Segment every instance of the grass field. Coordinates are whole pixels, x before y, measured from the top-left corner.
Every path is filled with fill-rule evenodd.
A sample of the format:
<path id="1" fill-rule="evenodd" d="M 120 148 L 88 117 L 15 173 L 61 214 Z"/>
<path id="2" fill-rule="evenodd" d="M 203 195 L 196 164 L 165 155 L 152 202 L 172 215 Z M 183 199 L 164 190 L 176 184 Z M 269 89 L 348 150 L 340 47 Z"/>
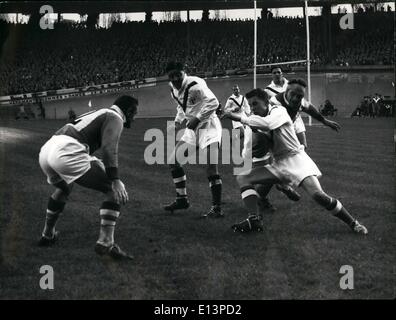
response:
<path id="1" fill-rule="evenodd" d="M 98 234 L 99 220 L 98 210 L 103 198 L 100 194 L 75 186 L 72 196 L 58 225 L 61 235 L 60 242 L 53 248 L 38 248 L 35 244 L 42 230 L 48 196 L 52 191 L 38 165 L 38 154 L 41 146 L 62 123 L 61 121 L 0 121 L 0 299 L 309 299 L 396 298 L 396 276 L 395 154 L 394 135 L 394 119 L 338 119 L 344 129 L 338 134 L 319 126 L 308 127 L 309 154 L 316 162 L 324 175 L 321 180 L 323 187 L 332 195 L 339 198 L 346 207 L 368 227 L 369 235 L 365 237 L 354 235 L 348 228 L 305 197 L 299 203 L 292 203 L 284 195 L 272 189 L 270 197 L 278 211 L 264 216 L 265 233 L 242 235 L 234 233 L 229 226 L 246 215 L 230 165 L 223 165 L 221 169 L 226 218 L 218 220 L 202 220 L 197 217 L 209 208 L 210 193 L 203 166 L 187 166 L 188 186 L 192 207 L 187 211 L 171 215 L 161 210 L 161 205 L 173 200 L 174 191 L 168 168 L 164 165 L 146 165 L 143 158 L 144 149 L 149 143 L 142 140 L 146 128 L 165 128 L 165 119 L 138 119 L 131 130 L 125 130 L 120 144 L 120 161 L 121 175 L 132 199 L 123 209 L 116 232 L 116 241 L 135 256 L 135 261 L 120 263 L 97 257 L 93 249 Z M 55 290 L 41 290 L 39 268 L 43 265 L 50 265 L 54 268 Z M 354 290 L 340 290 L 341 265 L 351 265 L 354 270 Z"/>

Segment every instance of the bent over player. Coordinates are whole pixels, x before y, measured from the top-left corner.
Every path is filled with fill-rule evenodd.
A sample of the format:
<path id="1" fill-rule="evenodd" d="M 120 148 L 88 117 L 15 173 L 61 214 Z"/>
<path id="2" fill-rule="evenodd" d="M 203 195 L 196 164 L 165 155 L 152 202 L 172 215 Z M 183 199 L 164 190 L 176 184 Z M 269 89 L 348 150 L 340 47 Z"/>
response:
<path id="1" fill-rule="evenodd" d="M 177 103 L 177 114 L 175 118 L 175 124 L 176 130 L 181 129 L 183 121 L 187 120 L 185 131 L 181 139 L 177 144 L 171 156 L 172 161 L 169 163 L 173 180 L 176 190 L 176 200 L 172 203 L 164 207 L 164 209 L 171 212 L 181 209 L 187 209 L 190 205 L 188 199 L 186 185 L 186 176 L 183 168 L 177 160 L 179 154 L 184 148 L 186 144 L 207 151 L 207 167 L 206 172 L 212 197 L 212 205 L 209 211 L 202 214 L 201 217 L 224 217 L 221 207 L 222 181 L 218 171 L 218 156 L 222 133 L 222 127 L 216 112 L 219 106 L 219 102 L 214 94 L 207 86 L 205 81 L 199 77 L 189 76 L 185 73 L 183 64 L 179 62 L 169 62 L 166 68 L 166 72 L 170 81 L 172 99 Z"/>
<path id="2" fill-rule="evenodd" d="M 49 184 L 53 185 L 56 189 L 49 199 L 48 204 L 44 229 L 38 245 L 43 246 L 49 246 L 55 243 L 58 237 L 58 232 L 55 228 L 58 218 L 63 211 L 74 182 L 84 187 L 99 191 L 106 196 L 100 208 L 100 215 L 101 221 L 99 237 L 96 243 L 95 250 L 99 255 L 109 255 L 115 259 L 130 258 L 114 241 L 114 233 L 116 222 L 120 214 L 121 204 L 125 204 L 128 200 L 128 194 L 123 183 L 120 179 L 118 171 L 118 146 L 123 127 L 129 128 L 137 111 L 138 100 L 131 96 L 122 96 L 117 98 L 111 107 L 89 112 L 78 117 L 71 123 L 67 124 L 56 132 L 42 147 L 39 156 L 39 162 Z M 101 148 L 103 158 L 103 162 L 90 154 Z"/>
<path id="3" fill-rule="evenodd" d="M 257 184 L 269 184 L 284 183 L 294 187 L 301 186 L 311 197 L 314 201 L 344 222 L 356 233 L 367 234 L 367 229 L 356 220 L 346 209 L 339 200 L 330 196 L 323 191 L 318 179 L 321 173 L 315 163 L 305 152 L 296 135 L 292 120 L 284 107 L 280 105 L 268 105 L 268 94 L 263 89 L 255 89 L 246 94 L 254 115 L 248 116 L 229 113 L 225 115 L 232 120 L 239 121 L 255 130 L 261 130 L 272 137 L 272 144 L 271 149 L 274 159 L 270 165 L 254 168 L 246 174 L 242 174 L 237 177 L 237 181 L 240 187 L 242 199 L 249 211 L 248 218 L 233 226 L 235 231 L 245 232 L 263 229 L 262 222 L 257 208 L 258 194 L 253 186 Z"/>

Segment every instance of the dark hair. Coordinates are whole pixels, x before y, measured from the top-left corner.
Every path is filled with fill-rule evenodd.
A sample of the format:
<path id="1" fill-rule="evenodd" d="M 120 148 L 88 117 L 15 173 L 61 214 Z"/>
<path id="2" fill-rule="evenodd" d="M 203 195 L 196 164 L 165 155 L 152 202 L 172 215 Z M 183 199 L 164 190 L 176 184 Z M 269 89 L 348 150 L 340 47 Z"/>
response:
<path id="1" fill-rule="evenodd" d="M 305 82 L 306 81 L 300 78 L 295 78 L 290 80 L 289 79 L 288 85 L 296 84 L 300 85 L 305 88 L 307 87 L 307 83 Z"/>
<path id="2" fill-rule="evenodd" d="M 282 66 L 275 66 L 277 65 L 271 67 L 271 73 L 272 73 L 274 69 L 280 69 L 282 73 L 283 71 L 281 67 Z"/>
<path id="3" fill-rule="evenodd" d="M 123 112 L 125 115 L 129 109 L 131 109 L 135 112 L 136 112 L 138 103 L 138 100 L 135 98 L 131 96 L 127 95 L 124 95 L 119 97 L 114 101 L 113 105 L 115 105 L 119 107 Z"/>
<path id="4" fill-rule="evenodd" d="M 167 73 L 173 70 L 182 71 L 184 70 L 184 66 L 183 63 L 174 61 L 170 61 L 169 63 L 168 61 L 165 71 Z"/>
<path id="5" fill-rule="evenodd" d="M 247 93 L 246 93 L 245 97 L 248 99 L 252 98 L 253 97 L 257 97 L 262 100 L 268 103 L 269 99 L 269 97 L 267 93 L 262 89 L 261 88 L 257 88 L 252 90 Z"/>

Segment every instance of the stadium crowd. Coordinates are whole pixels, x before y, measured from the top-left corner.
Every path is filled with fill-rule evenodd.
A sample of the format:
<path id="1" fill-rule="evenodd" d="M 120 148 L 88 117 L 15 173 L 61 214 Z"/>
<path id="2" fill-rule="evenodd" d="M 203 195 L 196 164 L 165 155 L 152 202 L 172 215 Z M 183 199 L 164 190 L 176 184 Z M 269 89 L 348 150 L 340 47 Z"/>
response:
<path id="1" fill-rule="evenodd" d="M 113 23 L 110 28 L 88 28 L 85 24 L 57 23 L 53 30 L 41 30 L 37 24 L 16 24 L 0 21 L 0 42 L 1 46 L 0 73 L 0 95 L 14 94 L 83 86 L 160 76 L 164 73 L 164 65 L 169 59 L 184 60 L 190 68 L 189 72 L 223 72 L 229 69 L 244 69 L 251 68 L 253 64 L 253 51 L 252 20 L 210 20 L 206 21 L 141 22 Z M 337 14 L 333 18 L 334 55 L 330 61 L 327 57 L 321 32 L 322 17 L 311 17 L 311 56 L 313 65 L 393 65 L 392 40 L 393 12 L 380 12 L 378 13 L 355 15 L 355 30 L 341 30 L 338 26 Z M 258 64 L 306 59 L 305 23 L 303 18 L 272 18 L 258 20 Z"/>

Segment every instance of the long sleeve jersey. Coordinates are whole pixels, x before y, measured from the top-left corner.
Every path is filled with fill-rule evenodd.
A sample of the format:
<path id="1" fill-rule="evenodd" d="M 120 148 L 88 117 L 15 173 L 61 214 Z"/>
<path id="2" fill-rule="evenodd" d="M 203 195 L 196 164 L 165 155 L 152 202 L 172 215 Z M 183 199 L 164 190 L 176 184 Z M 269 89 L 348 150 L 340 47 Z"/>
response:
<path id="1" fill-rule="evenodd" d="M 264 117 L 253 115 L 248 116 L 242 115 L 241 120 L 242 123 L 248 125 L 251 129 L 260 130 L 269 133 L 272 139 L 271 151 L 275 160 L 299 152 L 302 148 L 296 135 L 292 120 L 284 107 L 275 105 L 269 107 L 268 115 Z M 244 152 L 247 154 L 252 151 L 246 150 Z"/>
<path id="2" fill-rule="evenodd" d="M 208 87 L 205 81 L 198 77 L 185 75 L 180 90 L 176 90 L 170 82 L 172 97 L 177 104 L 177 113 L 174 121 L 181 123 L 184 119 L 189 120 L 194 117 L 197 117 L 201 122 L 205 122 L 212 117 L 217 117 L 216 113 L 219 103 L 216 97 Z"/>
<path id="3" fill-rule="evenodd" d="M 103 162 L 106 168 L 112 167 L 117 169 L 118 165 L 118 145 L 123 128 L 123 124 L 125 121 L 125 117 L 122 111 L 117 106 L 113 105 L 112 107 L 89 112 L 80 116 L 73 121 L 73 123 L 68 123 L 57 131 L 54 135 L 66 135 L 74 138 L 83 144 L 89 146 L 89 154 L 91 154 L 100 148 L 102 151 Z"/>

